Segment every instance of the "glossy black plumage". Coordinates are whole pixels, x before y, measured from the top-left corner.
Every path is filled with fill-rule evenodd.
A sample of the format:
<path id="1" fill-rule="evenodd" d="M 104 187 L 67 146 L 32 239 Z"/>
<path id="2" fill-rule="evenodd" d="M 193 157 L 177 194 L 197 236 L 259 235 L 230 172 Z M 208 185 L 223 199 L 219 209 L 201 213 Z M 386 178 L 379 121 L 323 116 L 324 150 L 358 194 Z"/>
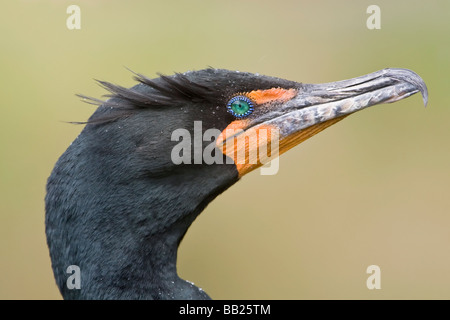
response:
<path id="1" fill-rule="evenodd" d="M 239 179 L 235 166 L 222 164 L 207 165 L 173 165 L 169 154 L 176 142 L 171 141 L 171 132 L 178 128 L 185 128 L 193 132 L 193 121 L 200 120 L 211 127 L 223 130 L 233 118 L 226 110 L 226 99 L 232 92 L 280 86 L 293 86 L 298 84 L 280 79 L 214 69 L 206 70 L 150 80 L 139 76 L 140 83 L 129 90 L 103 82 L 103 86 L 111 91 L 110 99 L 105 102 L 89 101 L 102 104 L 89 120 L 87 125 L 58 161 L 48 180 L 46 202 L 46 230 L 55 278 L 64 298 L 73 299 L 192 299 L 208 298 L 206 293 L 176 276 L 176 255 L 178 245 L 190 224 L 209 202 Z M 66 285 L 67 275 L 66 268 L 70 265 L 78 265 L 81 270 L 82 290 L 69 290 Z"/>
<path id="2" fill-rule="evenodd" d="M 177 143 L 170 138 L 175 129 L 185 129 L 194 136 L 194 122 L 202 121 L 202 133 L 211 128 L 221 131 L 236 120 L 227 110 L 227 101 L 236 94 L 274 88 L 289 89 L 290 99 L 273 99 L 258 106 L 253 113 L 240 124 L 244 130 L 267 124 L 279 128 L 281 140 L 286 150 L 352 113 L 375 104 L 393 102 L 421 91 L 426 104 L 428 91 L 422 79 L 412 71 L 404 69 L 386 69 L 354 79 L 319 85 L 310 85 L 255 74 L 215 69 L 207 69 L 171 76 L 162 76 L 151 80 L 140 75 L 135 76 L 139 84 L 129 89 L 105 82 L 99 83 L 111 92 L 107 101 L 84 97 L 87 102 L 99 105 L 81 133 L 58 160 L 48 180 L 46 200 L 46 232 L 55 279 L 64 299 L 209 299 L 208 295 L 202 290 L 178 277 L 176 271 L 177 248 L 189 226 L 208 203 L 254 167 L 240 168 L 232 162 L 175 165 L 171 157 L 171 152 Z M 69 265 L 78 265 L 81 271 L 81 289 L 69 289 L 66 284 L 69 275 L 66 271 Z M 201 141 L 204 149 L 212 141 Z M 215 152 L 221 152 L 216 145 Z"/>

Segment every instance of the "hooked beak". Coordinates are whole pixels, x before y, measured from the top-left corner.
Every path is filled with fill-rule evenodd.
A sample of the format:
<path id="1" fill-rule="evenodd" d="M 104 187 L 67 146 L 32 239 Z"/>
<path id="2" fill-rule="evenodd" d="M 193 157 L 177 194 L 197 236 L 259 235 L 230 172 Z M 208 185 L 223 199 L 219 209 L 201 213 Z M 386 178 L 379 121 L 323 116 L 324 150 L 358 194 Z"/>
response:
<path id="1" fill-rule="evenodd" d="M 311 84 L 305 85 L 305 90 L 301 90 L 294 98 L 280 107 L 281 115 L 265 121 L 266 125 L 277 127 L 279 131 L 280 147 L 280 154 L 284 152 L 351 114 L 374 105 L 385 103 L 391 103 L 408 97 L 421 91 L 424 105 L 427 106 L 428 96 L 427 88 L 421 77 L 411 70 L 394 68 L 381 70 L 376 72 L 352 79 L 322 84 Z"/>
<path id="2" fill-rule="evenodd" d="M 286 102 L 274 105 L 246 121 L 243 132 L 253 129 L 257 131 L 262 128 L 268 128 L 277 130 L 278 148 L 275 153 L 281 154 L 349 115 L 353 113 L 377 104 L 390 103 L 406 98 L 421 91 L 425 107 L 428 100 L 428 92 L 424 81 L 413 71 L 406 69 L 391 68 L 382 70 L 352 79 L 321 84 L 301 84 L 296 95 Z M 253 164 L 237 165 L 240 177 L 262 165 L 263 161 Z M 249 153 L 252 149 L 261 147 L 261 144 L 271 144 L 275 135 L 272 134 L 272 138 L 258 140 L 257 145 L 246 144 Z M 232 156 L 230 149 L 227 155 Z M 227 140 L 231 137 L 227 137 L 223 140 Z"/>

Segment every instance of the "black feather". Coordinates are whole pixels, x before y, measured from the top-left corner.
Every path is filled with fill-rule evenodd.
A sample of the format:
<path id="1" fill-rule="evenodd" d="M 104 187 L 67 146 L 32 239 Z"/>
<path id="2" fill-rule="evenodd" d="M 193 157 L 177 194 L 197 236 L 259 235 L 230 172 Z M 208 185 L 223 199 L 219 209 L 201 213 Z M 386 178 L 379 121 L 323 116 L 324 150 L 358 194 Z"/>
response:
<path id="1" fill-rule="evenodd" d="M 160 74 L 157 78 L 151 79 L 141 74 L 132 71 L 138 84 L 130 88 L 126 88 L 109 82 L 97 80 L 98 84 L 110 92 L 103 96 L 110 99 L 104 100 L 77 94 L 83 101 L 90 104 L 97 105 L 107 108 L 109 112 L 96 112 L 86 123 L 98 124 L 111 122 L 121 118 L 148 108 L 157 109 L 163 107 L 175 107 L 193 103 L 199 105 L 226 105 L 227 100 L 234 94 L 255 89 L 268 89 L 274 87 L 282 87 L 287 88 L 296 87 L 296 83 L 277 78 L 261 76 L 250 73 L 208 68 L 203 70 L 184 73 L 176 73 L 170 76 Z"/>

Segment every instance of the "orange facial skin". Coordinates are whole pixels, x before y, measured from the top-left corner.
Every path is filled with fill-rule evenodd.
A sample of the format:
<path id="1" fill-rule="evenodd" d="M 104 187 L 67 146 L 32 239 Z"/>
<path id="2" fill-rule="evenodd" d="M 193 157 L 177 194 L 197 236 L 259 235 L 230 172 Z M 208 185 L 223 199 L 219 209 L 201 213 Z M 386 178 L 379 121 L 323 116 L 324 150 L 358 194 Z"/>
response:
<path id="1" fill-rule="evenodd" d="M 293 98 L 297 94 L 297 90 L 295 89 L 272 88 L 267 90 L 255 90 L 248 93 L 243 93 L 258 105 L 260 105 L 275 101 L 278 102 L 286 102 Z"/>
<path id="2" fill-rule="evenodd" d="M 216 144 L 219 149 L 226 155 L 232 159 L 237 168 L 240 177 L 264 164 L 268 156 L 271 156 L 271 152 L 279 152 L 278 147 L 278 140 L 276 144 L 276 150 L 273 149 L 272 144 L 273 140 L 278 138 L 278 128 L 272 126 L 261 124 L 251 128 L 249 119 L 237 119 L 229 124 L 222 132 L 217 139 Z M 264 104 L 270 104 L 271 102 L 284 103 L 296 96 L 298 90 L 294 89 L 273 88 L 265 90 L 256 90 L 249 92 L 239 94 L 247 97 L 253 101 L 255 109 Z M 261 156 L 260 150 L 265 150 L 263 154 L 267 152 L 267 156 Z"/>

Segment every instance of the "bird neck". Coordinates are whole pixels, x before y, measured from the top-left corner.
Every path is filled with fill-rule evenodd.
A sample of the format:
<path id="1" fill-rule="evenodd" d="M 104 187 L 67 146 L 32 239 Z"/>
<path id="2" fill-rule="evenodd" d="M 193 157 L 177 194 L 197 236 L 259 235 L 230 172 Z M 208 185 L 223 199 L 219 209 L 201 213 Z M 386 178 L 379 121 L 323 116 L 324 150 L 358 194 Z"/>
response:
<path id="1" fill-rule="evenodd" d="M 162 232 L 144 237 L 136 237 L 132 244 L 124 239 L 124 244 L 116 248 L 114 255 L 118 254 L 120 258 L 109 256 L 105 256 L 103 260 L 108 262 L 110 271 L 100 270 L 101 281 L 97 292 L 111 292 L 111 296 L 115 298 L 133 299 L 209 299 L 208 295 L 201 289 L 192 284 L 178 277 L 176 267 L 178 246 L 187 229 L 195 217 L 187 217 L 175 223 Z"/>
<path id="2" fill-rule="evenodd" d="M 203 291 L 178 277 L 176 267 L 178 245 L 192 222 L 214 198 L 238 180 L 238 174 L 235 166 L 223 164 L 203 165 L 175 165 L 171 159 L 170 130 L 164 131 L 167 136 L 156 140 L 161 134 L 159 123 L 151 119 L 147 122 L 136 116 L 125 120 L 102 125 L 88 125 L 57 162 L 47 184 L 46 207 L 46 234 L 56 281 L 64 298 L 73 299 L 202 299 L 209 298 Z M 69 276 L 66 269 L 71 265 L 79 266 L 81 274 L 81 289 L 69 289 L 66 283 Z"/>
<path id="3" fill-rule="evenodd" d="M 126 161 L 112 159 L 102 160 L 101 153 L 82 149 L 83 135 L 79 136 L 58 161 L 47 183 L 46 210 L 46 233 L 55 277 L 64 299 L 208 299 L 207 294 L 192 284 L 178 277 L 176 267 L 178 245 L 192 222 L 215 197 L 237 181 L 237 172 L 230 167 L 208 166 L 189 166 L 165 176 L 148 176 Z M 69 289 L 67 283 L 69 276 L 66 269 L 72 265 L 79 266 L 81 274 L 81 289 Z"/>
<path id="4" fill-rule="evenodd" d="M 94 210 L 96 212 L 80 211 L 73 213 L 69 211 L 64 212 L 59 216 L 66 216 L 68 220 L 56 222 L 60 227 L 54 228 L 54 221 L 47 221 L 47 231 L 55 275 L 64 299 L 209 299 L 208 295 L 193 284 L 178 277 L 176 267 L 178 246 L 187 230 L 197 215 L 193 212 L 162 228 L 158 226 L 156 222 L 151 220 L 135 218 L 140 216 L 135 207 L 129 206 L 126 212 L 110 210 Z M 66 272 L 69 265 L 75 265 L 80 268 L 81 276 L 81 284 L 78 290 L 69 288 L 66 281 L 69 276 Z M 151 210 L 146 210 L 147 215 L 151 216 Z M 110 203 L 109 207 L 121 207 Z M 66 247 L 60 247 L 61 242 L 66 244 Z M 61 228 L 61 223 L 65 224 L 65 228 Z"/>

